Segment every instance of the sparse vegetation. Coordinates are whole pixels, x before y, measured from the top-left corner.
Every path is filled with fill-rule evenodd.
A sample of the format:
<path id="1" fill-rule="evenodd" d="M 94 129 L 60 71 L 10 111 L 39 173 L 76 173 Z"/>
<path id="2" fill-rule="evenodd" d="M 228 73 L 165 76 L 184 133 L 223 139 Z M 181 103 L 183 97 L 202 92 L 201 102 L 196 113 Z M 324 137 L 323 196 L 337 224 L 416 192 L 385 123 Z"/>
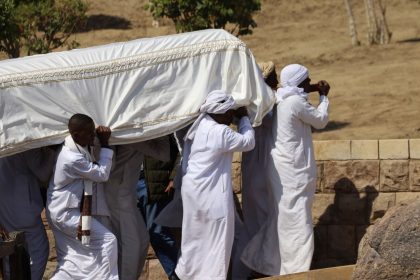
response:
<path id="1" fill-rule="evenodd" d="M 223 1 L 215 0 L 151 0 L 146 4 L 145 9 L 151 12 L 155 19 L 167 17 L 173 21 L 177 32 L 186 32 L 211 28 L 222 28 L 237 36 L 248 34 L 252 34 L 252 29 L 256 27 L 257 25 L 253 18 L 253 14 L 261 9 L 261 5 L 259 0 L 227 0 Z"/>
<path id="2" fill-rule="evenodd" d="M 0 0 L 0 6 L 1 10 L 0 15 L 0 51 L 6 52 L 9 57 L 19 57 L 23 49 L 27 55 L 45 53 L 65 45 L 69 48 L 73 48 L 79 44 L 75 40 L 69 42 L 70 36 L 85 22 L 86 18 L 87 4 L 81 0 Z"/>

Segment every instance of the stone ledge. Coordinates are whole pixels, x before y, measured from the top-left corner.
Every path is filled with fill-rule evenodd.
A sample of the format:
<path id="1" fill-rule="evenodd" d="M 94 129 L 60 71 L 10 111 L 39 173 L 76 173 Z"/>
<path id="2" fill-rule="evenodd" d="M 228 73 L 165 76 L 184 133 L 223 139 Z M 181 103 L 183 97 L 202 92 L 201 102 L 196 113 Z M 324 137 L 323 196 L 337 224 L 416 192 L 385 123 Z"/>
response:
<path id="1" fill-rule="evenodd" d="M 348 160 L 351 158 L 350 147 L 350 140 L 328 140 L 326 141 L 314 141 L 314 145 L 315 159 L 318 160 Z"/>
<path id="2" fill-rule="evenodd" d="M 378 140 L 351 140 L 351 159 L 378 159 L 379 155 L 379 153 Z"/>
<path id="3" fill-rule="evenodd" d="M 398 204 L 402 202 L 406 202 L 417 199 L 420 199 L 420 192 L 402 192 L 398 193 L 397 191 L 396 196 L 396 204 Z"/>
<path id="4" fill-rule="evenodd" d="M 410 139 L 409 142 L 410 158 L 413 159 L 420 159 L 420 139 Z"/>
<path id="5" fill-rule="evenodd" d="M 409 152 L 408 139 L 389 139 L 385 140 L 379 140 L 379 158 L 382 159 L 408 159 L 409 157 Z"/>
<path id="6" fill-rule="evenodd" d="M 350 280 L 354 269 L 355 265 L 346 265 L 348 266 L 343 266 L 313 270 L 306 272 L 285 275 L 281 276 L 277 276 L 265 278 L 262 279 L 267 280 L 335 280 L 339 279 L 344 280 Z"/>

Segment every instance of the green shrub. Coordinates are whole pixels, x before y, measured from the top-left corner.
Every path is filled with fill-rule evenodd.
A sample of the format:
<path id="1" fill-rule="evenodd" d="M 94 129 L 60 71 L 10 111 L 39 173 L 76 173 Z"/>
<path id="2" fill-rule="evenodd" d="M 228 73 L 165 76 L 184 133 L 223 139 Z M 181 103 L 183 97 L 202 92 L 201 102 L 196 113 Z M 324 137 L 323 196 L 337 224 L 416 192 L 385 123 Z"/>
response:
<path id="1" fill-rule="evenodd" d="M 151 12 L 154 18 L 162 18 L 166 17 L 171 19 L 174 23 L 177 32 L 187 32 L 197 30 L 212 28 L 222 28 L 226 29 L 233 34 L 238 36 L 252 33 L 252 28 L 256 27 L 256 23 L 252 17 L 253 13 L 261 9 L 261 5 L 259 0 L 151 0 L 145 5 L 145 9 Z"/>
<path id="2" fill-rule="evenodd" d="M 79 44 L 75 41 L 68 42 L 70 37 L 80 26 L 86 22 L 86 18 L 87 4 L 81 0 L 6 0 L 0 0 L 2 4 L 7 10 L 1 12 L 0 25 L 3 24 L 6 28 L 4 32 L 1 32 L 1 44 L 6 46 L 10 42 L 14 42 L 14 48 L 6 48 L 4 47 L 0 50 L 8 53 L 9 57 L 18 57 L 23 46 L 28 56 L 34 54 L 47 53 L 54 49 L 58 48 L 65 45 L 69 48 L 73 48 Z M 18 46 L 18 51 L 15 50 Z"/>

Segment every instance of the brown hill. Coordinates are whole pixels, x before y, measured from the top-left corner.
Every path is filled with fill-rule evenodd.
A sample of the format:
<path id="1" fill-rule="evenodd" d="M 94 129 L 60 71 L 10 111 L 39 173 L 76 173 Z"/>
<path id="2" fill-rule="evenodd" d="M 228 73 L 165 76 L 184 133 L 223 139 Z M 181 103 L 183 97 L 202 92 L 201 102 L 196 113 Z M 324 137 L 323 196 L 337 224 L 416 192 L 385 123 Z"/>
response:
<path id="1" fill-rule="evenodd" d="M 416 0 L 386 0 L 388 23 L 393 34 L 391 45 L 366 47 L 366 24 L 363 1 L 354 1 L 354 10 L 359 36 L 363 46 L 352 48 L 348 30 L 348 20 L 343 1 L 333 0 L 297 0 L 293 1 L 271 0 L 262 0 L 262 11 L 256 15 L 257 27 L 252 35 L 242 37 L 259 61 L 274 60 L 279 71 L 284 65 L 297 62 L 307 65 L 311 72 L 312 80 L 325 79 L 329 81 L 332 87 L 330 99 L 331 105 L 331 121 L 326 130 L 316 133 L 315 139 L 372 139 L 395 138 L 420 138 L 420 120 L 419 115 L 420 95 L 420 3 Z M 76 34 L 76 38 L 84 47 L 134 39 L 176 33 L 170 20 L 161 21 L 159 27 L 152 27 L 152 16 L 142 8 L 146 0 L 122 0 L 118 1 L 98 0 L 87 0 L 90 5 L 88 31 Z"/>

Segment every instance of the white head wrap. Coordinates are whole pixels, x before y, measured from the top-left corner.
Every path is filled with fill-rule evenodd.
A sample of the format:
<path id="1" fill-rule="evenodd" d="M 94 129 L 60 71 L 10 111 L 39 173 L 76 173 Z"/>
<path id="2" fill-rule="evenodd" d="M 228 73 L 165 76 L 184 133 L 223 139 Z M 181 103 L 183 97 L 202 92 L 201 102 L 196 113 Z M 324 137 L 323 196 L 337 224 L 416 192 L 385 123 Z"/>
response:
<path id="1" fill-rule="evenodd" d="M 279 88 L 276 93 L 277 103 L 292 95 L 300 95 L 306 98 L 308 94 L 304 92 L 304 88 L 296 87 L 309 77 L 309 72 L 307 68 L 301 65 L 297 64 L 292 64 L 285 66 L 282 70 L 280 74 L 280 79 L 282 88 Z"/>
<path id="2" fill-rule="evenodd" d="M 235 108 L 235 102 L 232 96 L 226 94 L 226 92 L 222 90 L 214 90 L 208 94 L 204 103 L 200 108 L 200 114 L 189 130 L 183 140 L 190 140 L 194 139 L 196 131 L 200 122 L 205 115 L 209 113 L 214 114 L 224 114 L 229 110 Z"/>

